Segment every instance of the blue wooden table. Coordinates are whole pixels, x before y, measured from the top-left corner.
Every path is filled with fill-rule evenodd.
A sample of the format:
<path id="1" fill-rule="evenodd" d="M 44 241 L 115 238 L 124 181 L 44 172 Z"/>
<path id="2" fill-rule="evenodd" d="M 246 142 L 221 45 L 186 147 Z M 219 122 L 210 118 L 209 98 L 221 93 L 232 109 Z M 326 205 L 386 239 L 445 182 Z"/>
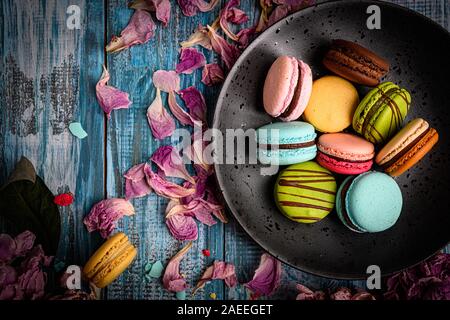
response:
<path id="1" fill-rule="evenodd" d="M 151 80 L 154 71 L 160 69 L 173 70 L 178 60 L 179 43 L 187 38 L 198 24 L 212 24 L 225 0 L 211 12 L 189 17 L 183 16 L 176 2 L 172 1 L 172 17 L 166 29 L 159 24 L 153 39 L 147 43 L 116 54 L 105 54 L 104 45 L 125 27 L 133 11 L 127 8 L 127 0 L 2 0 L 0 7 L 0 185 L 4 181 L 22 155 L 28 157 L 35 165 L 38 173 L 55 194 L 69 191 L 75 194 L 76 203 L 61 210 L 62 233 L 58 257 L 67 263 L 83 265 L 101 241 L 97 233 L 89 234 L 81 221 L 94 203 L 106 197 L 124 197 L 123 173 L 132 166 L 146 160 L 159 146 L 170 144 L 170 137 L 162 141 L 153 139 L 147 123 L 146 110 L 156 93 Z M 153 194 L 147 197 L 133 200 L 137 215 L 120 220 L 118 229 L 125 232 L 137 246 L 139 252 L 134 264 L 104 292 L 107 299 L 173 299 L 175 295 L 163 289 L 160 281 L 144 282 L 143 269 L 146 262 L 158 260 L 165 262 L 184 245 L 170 236 L 164 222 L 164 211 L 168 201 Z M 199 225 L 199 237 L 183 261 L 181 267 L 191 289 L 207 266 L 216 258 L 234 263 L 241 283 L 250 280 L 258 263 L 262 251 L 230 216 L 230 222 L 226 225 L 219 223 L 212 227 Z M 133 103 L 129 110 L 114 111 L 109 122 L 98 105 L 95 95 L 95 85 L 101 74 L 103 63 L 107 66 L 111 74 L 111 84 L 129 93 Z M 295 284 L 300 282 L 316 289 L 342 286 L 363 287 L 365 283 L 340 281 L 313 276 L 284 265 L 282 286 L 272 298 L 295 298 Z M 396 0 L 395 2 L 425 14 L 450 30 L 450 2 L 446 0 Z M 225 288 L 221 281 L 215 281 L 198 292 L 194 299 L 208 299 L 211 292 L 217 293 L 217 299 L 248 299 L 248 292 L 241 286 L 231 289 Z M 203 92 L 211 115 L 220 89 L 201 85 L 201 69 L 189 76 L 183 75 L 181 87 L 196 86 Z M 67 27 L 67 9 L 71 4 L 80 7 L 81 28 L 72 30 Z M 258 0 L 241 0 L 241 7 L 249 16 L 248 27 L 259 18 Z M 80 141 L 68 132 L 68 123 L 80 121 L 90 136 Z M 210 51 L 204 50 L 208 63 L 218 59 Z M 204 257 L 200 251 L 205 248 L 211 249 L 211 258 Z"/>

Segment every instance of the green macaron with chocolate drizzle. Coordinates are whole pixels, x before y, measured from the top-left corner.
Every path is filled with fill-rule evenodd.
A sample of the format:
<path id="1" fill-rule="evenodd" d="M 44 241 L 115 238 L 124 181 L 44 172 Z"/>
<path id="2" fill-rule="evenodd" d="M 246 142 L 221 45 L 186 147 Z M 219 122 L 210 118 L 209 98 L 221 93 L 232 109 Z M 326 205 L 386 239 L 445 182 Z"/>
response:
<path id="1" fill-rule="evenodd" d="M 291 165 L 280 173 L 276 182 L 274 191 L 275 201 L 279 209 L 285 216 L 294 221 L 301 223 L 314 223 L 323 219 L 331 212 L 334 207 L 337 187 L 335 179 L 331 172 L 312 161 Z"/>
<path id="2" fill-rule="evenodd" d="M 401 127 L 410 107 L 411 101 L 411 96 L 408 91 L 391 82 L 386 82 L 381 84 L 369 92 L 360 103 L 354 114 L 353 121 L 353 127 L 355 131 L 365 137 L 365 139 L 375 144 L 382 144 L 387 142 L 392 136 L 396 134 Z"/>

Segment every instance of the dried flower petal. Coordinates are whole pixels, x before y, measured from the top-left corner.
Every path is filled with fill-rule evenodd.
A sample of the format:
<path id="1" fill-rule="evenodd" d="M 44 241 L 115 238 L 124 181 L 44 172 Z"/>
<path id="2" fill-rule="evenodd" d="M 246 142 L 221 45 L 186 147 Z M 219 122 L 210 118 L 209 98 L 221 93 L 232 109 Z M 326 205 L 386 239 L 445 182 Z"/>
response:
<path id="1" fill-rule="evenodd" d="M 158 174 L 154 173 L 149 166 L 144 168 L 147 178 L 149 184 L 156 193 L 161 196 L 168 198 L 173 198 L 177 199 L 185 197 L 195 193 L 195 188 L 186 188 L 165 180 Z"/>
<path id="2" fill-rule="evenodd" d="M 192 86 L 182 90 L 179 92 L 181 97 L 189 111 L 190 116 L 193 120 L 205 123 L 206 121 L 206 103 L 204 98 L 201 92 L 195 87 Z"/>
<path id="3" fill-rule="evenodd" d="M 129 4 L 129 7 L 136 10 L 143 9 L 141 10 L 146 10 L 151 12 L 155 12 L 157 19 L 162 22 L 164 26 L 167 26 L 168 22 L 170 19 L 171 9 L 170 0 L 135 0 Z"/>
<path id="4" fill-rule="evenodd" d="M 96 85 L 96 94 L 98 102 L 103 110 L 107 115 L 108 119 L 110 119 L 111 110 L 128 108 L 131 104 L 128 93 L 122 91 L 114 87 L 110 86 L 106 84 L 110 79 L 110 75 L 107 69 L 103 65 L 103 71 L 102 75 L 100 79 Z"/>
<path id="5" fill-rule="evenodd" d="M 180 61 L 176 67 L 176 72 L 178 73 L 191 74 L 197 69 L 205 65 L 206 63 L 206 59 L 204 55 L 195 48 L 181 48 Z"/>
<path id="6" fill-rule="evenodd" d="M 184 247 L 173 257 L 171 259 L 166 267 L 165 272 L 163 278 L 163 284 L 164 288 L 170 291 L 175 292 L 179 292 L 184 291 L 187 287 L 185 279 L 180 275 L 179 266 L 181 261 L 184 256 L 192 246 L 192 242 L 190 242 Z"/>
<path id="7" fill-rule="evenodd" d="M 238 36 L 232 32 L 230 28 L 228 23 L 230 22 L 234 24 L 240 24 L 244 23 L 248 21 L 248 17 L 245 12 L 235 7 L 240 6 L 240 0 L 229 0 L 221 11 L 220 16 L 219 22 L 221 27 L 223 31 L 231 40 L 236 41 L 238 40 Z"/>
<path id="8" fill-rule="evenodd" d="M 36 237 L 33 233 L 27 230 L 23 232 L 16 236 L 14 240 L 15 242 L 15 257 L 21 257 L 27 254 L 32 248 L 34 244 Z"/>
<path id="9" fill-rule="evenodd" d="M 215 52 L 221 57 L 224 63 L 228 69 L 232 69 L 231 68 L 241 54 L 240 50 L 234 45 L 227 42 L 224 38 L 217 34 L 215 30 L 209 26 L 207 26 L 208 30 L 208 34 L 210 38 L 212 47 Z"/>
<path id="10" fill-rule="evenodd" d="M 166 224 L 172 236 L 176 239 L 181 241 L 190 240 L 197 240 L 198 236 L 198 228 L 196 223 L 192 217 L 180 214 L 170 215 L 166 220 Z"/>
<path id="11" fill-rule="evenodd" d="M 272 0 L 260 0 L 259 2 L 261 7 L 261 11 L 260 16 L 258 23 L 256 27 L 256 32 L 260 32 L 266 29 L 267 23 L 274 4 L 273 5 Z"/>
<path id="12" fill-rule="evenodd" d="M 176 127 L 174 120 L 166 110 L 163 106 L 161 97 L 161 93 L 159 88 L 157 88 L 155 100 L 152 103 L 147 110 L 147 117 L 153 136 L 158 139 L 162 139 L 172 135 Z"/>
<path id="13" fill-rule="evenodd" d="M 207 1 L 203 0 L 178 0 L 178 3 L 181 9 L 183 14 L 186 16 L 192 16 L 196 15 L 198 11 L 205 12 L 211 11 L 217 4 L 219 0 L 212 0 L 208 3 Z"/>
<path id="14" fill-rule="evenodd" d="M 177 149 L 172 146 L 161 146 L 155 151 L 151 157 L 151 160 L 163 171 L 166 176 L 171 177 L 176 177 L 195 183 L 194 178 L 190 176 Z"/>
<path id="15" fill-rule="evenodd" d="M 256 27 L 252 27 L 244 29 L 240 30 L 237 35 L 238 39 L 239 47 L 242 49 L 246 48 L 251 41 L 256 32 Z"/>
<path id="16" fill-rule="evenodd" d="M 98 230 L 103 238 L 107 238 L 112 232 L 115 229 L 117 221 L 124 216 L 134 215 L 135 213 L 133 205 L 128 201 L 124 199 L 114 198 L 110 198 L 112 199 L 103 200 L 95 204 L 92 208 L 89 214 L 85 217 L 83 221 L 87 228 L 89 232 Z"/>
<path id="17" fill-rule="evenodd" d="M 200 23 L 196 29 L 195 29 L 193 34 L 188 38 L 188 40 L 181 42 L 180 45 L 183 48 L 192 47 L 196 45 L 199 45 L 203 47 L 208 50 L 212 50 L 212 48 L 211 41 L 209 36 L 208 27 L 206 27 L 201 24 Z M 213 23 L 211 26 L 212 29 L 216 30 L 220 27 L 219 20 L 219 16 Z"/>
<path id="18" fill-rule="evenodd" d="M 180 89 L 180 78 L 178 74 L 174 71 L 158 70 L 153 73 L 153 83 L 156 88 L 159 89 L 164 92 L 169 92 L 173 91 L 178 92 Z"/>
<path id="19" fill-rule="evenodd" d="M 296 298 L 296 300 L 325 300 L 326 296 L 324 292 L 322 291 L 317 291 L 315 292 L 304 286 L 300 284 L 297 284 L 296 287 L 299 292 Z"/>
<path id="20" fill-rule="evenodd" d="M 143 163 L 134 166 L 127 171 L 124 175 L 125 181 L 125 196 L 126 200 L 146 196 L 152 192 L 151 188 L 147 181 L 144 169 L 149 164 Z"/>
<path id="21" fill-rule="evenodd" d="M 269 295 L 273 294 L 278 287 L 280 283 L 282 269 L 281 262 L 276 259 L 268 254 L 264 253 L 261 257 L 260 264 L 255 273 L 253 279 L 249 282 L 244 285 L 253 292 L 260 295 Z"/>
<path id="22" fill-rule="evenodd" d="M 0 234 L 0 263 L 7 262 L 15 258 L 16 246 L 16 244 L 13 238 L 7 234 Z"/>
<path id="23" fill-rule="evenodd" d="M 156 26 L 151 16 L 147 11 L 143 10 L 136 10 L 131 18 L 129 23 L 121 33 L 120 37 L 113 37 L 110 43 L 106 47 L 106 52 L 117 52 L 121 50 L 125 49 L 137 44 L 142 44 L 147 42 L 153 37 Z"/>
<path id="24" fill-rule="evenodd" d="M 177 102 L 176 97 L 176 93 L 172 90 L 169 94 L 168 100 L 169 108 L 177 120 L 183 125 L 189 125 L 194 126 L 194 119 L 183 109 L 181 107 Z"/>
<path id="25" fill-rule="evenodd" d="M 235 272 L 235 267 L 233 264 L 215 260 L 213 264 L 207 268 L 194 289 L 192 294 L 194 294 L 199 290 L 205 286 L 207 282 L 217 279 L 224 280 L 226 285 L 230 288 L 236 286 L 237 282 L 237 278 Z"/>
<path id="26" fill-rule="evenodd" d="M 202 74 L 202 80 L 201 78 L 202 83 L 203 83 L 208 86 L 212 86 L 223 82 L 225 78 L 224 73 L 222 69 L 217 63 L 212 63 L 214 64 L 206 64 L 203 69 Z"/>

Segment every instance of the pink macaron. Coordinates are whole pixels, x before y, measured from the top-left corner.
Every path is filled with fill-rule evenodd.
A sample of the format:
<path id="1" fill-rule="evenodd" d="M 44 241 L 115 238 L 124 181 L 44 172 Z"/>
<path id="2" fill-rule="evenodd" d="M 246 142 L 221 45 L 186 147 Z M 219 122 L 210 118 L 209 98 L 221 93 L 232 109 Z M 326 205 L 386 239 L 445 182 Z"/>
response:
<path id="1" fill-rule="evenodd" d="M 373 164 L 373 160 L 375 153 L 373 144 L 358 136 L 345 133 L 332 133 L 328 134 L 324 134 L 319 137 L 317 144 L 318 149 L 317 162 L 324 167 L 338 174 L 354 175 L 369 171 Z"/>
<path id="2" fill-rule="evenodd" d="M 263 93 L 263 102 L 266 112 L 272 116 L 287 122 L 297 120 L 303 113 L 309 101 L 312 90 L 312 73 L 310 67 L 302 61 L 294 57 L 286 56 L 279 56 L 272 65 L 267 75 L 264 86 Z"/>

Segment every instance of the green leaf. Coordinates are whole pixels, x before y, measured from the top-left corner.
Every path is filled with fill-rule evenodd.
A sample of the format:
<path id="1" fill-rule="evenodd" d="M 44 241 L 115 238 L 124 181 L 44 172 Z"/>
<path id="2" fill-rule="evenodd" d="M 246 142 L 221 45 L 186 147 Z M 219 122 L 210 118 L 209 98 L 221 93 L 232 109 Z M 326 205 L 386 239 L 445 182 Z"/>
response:
<path id="1" fill-rule="evenodd" d="M 12 235 L 16 235 L 26 230 L 33 232 L 36 236 L 35 244 L 41 244 L 44 250 L 47 255 L 55 255 L 58 247 L 60 234 L 60 214 L 57 205 L 53 203 L 54 197 L 41 178 L 37 176 L 32 165 L 27 158 L 22 157 L 15 169 L 6 185 L 0 189 L 0 215 L 6 219 L 8 231 L 6 232 Z"/>

